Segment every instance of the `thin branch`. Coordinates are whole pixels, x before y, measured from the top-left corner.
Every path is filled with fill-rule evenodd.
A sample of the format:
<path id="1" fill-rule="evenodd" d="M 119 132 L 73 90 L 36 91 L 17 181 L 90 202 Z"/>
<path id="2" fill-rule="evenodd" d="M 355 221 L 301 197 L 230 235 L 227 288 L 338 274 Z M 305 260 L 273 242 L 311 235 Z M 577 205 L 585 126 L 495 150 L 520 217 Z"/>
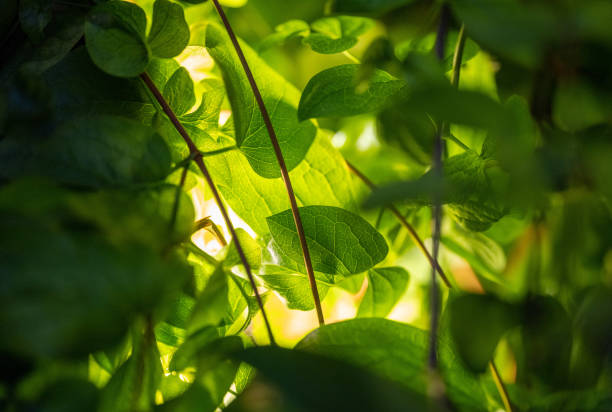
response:
<path id="1" fill-rule="evenodd" d="M 148 74 L 144 71 L 140 76 L 143 81 L 155 98 L 176 129 L 183 138 L 189 149 L 190 153 L 194 156 L 194 160 L 201 171 L 210 189 L 232 237 L 235 241 L 235 245 L 252 287 L 266 326 L 271 345 L 276 345 L 275 341 L 262 300 L 256 285 L 255 280 L 245 254 L 236 234 L 235 229 L 220 196 L 205 164 L 202 155 L 191 138 L 174 113 Z"/>
<path id="2" fill-rule="evenodd" d="M 431 313 L 429 350 L 428 363 L 430 370 L 437 370 L 438 363 L 437 354 L 437 333 L 438 331 L 440 298 L 439 295 L 435 268 L 432 268 L 430 298 Z M 433 202 L 434 206 L 433 211 L 433 228 L 432 232 L 433 244 L 432 257 L 437 267 L 438 263 L 438 256 L 441 232 L 442 211 L 441 194 L 438 192 L 434 194 Z M 444 50 L 449 26 L 450 12 L 447 4 L 443 4 L 434 49 L 437 57 L 441 62 L 444 58 Z M 433 164 L 432 171 L 436 177 L 441 178 L 443 173 L 442 166 L 443 145 L 442 134 L 445 127 L 443 122 L 438 129 L 435 138 L 433 156 Z"/>
<path id="3" fill-rule="evenodd" d="M 308 247 L 296 199 L 288 172 L 280 146 L 268 112 L 266 108 L 261 94 L 236 36 L 222 8 L 217 0 L 212 1 L 223 23 L 241 63 L 251 87 L 260 111 L 272 144 L 280 169 L 282 178 L 284 182 L 289 199 L 294 220 L 301 247 L 313 297 L 318 319 L 320 325 L 324 325 L 324 319 L 321 304 Z"/>
<path id="4" fill-rule="evenodd" d="M 459 83 L 461 68 L 463 52 L 466 40 L 465 33 L 465 27 L 466 26 L 462 25 L 459 31 L 453 59 L 452 72 L 451 83 L 454 87 L 458 87 Z"/>
<path id="5" fill-rule="evenodd" d="M 174 228 L 176 221 L 180 204 L 180 200 L 182 191 L 184 186 L 190 162 L 186 162 L 182 170 L 179 184 L 176 189 L 175 199 L 173 205 L 169 227 L 171 232 Z"/>
<path id="6" fill-rule="evenodd" d="M 512 408 L 507 390 L 502 380 L 495 363 L 492 361 L 488 363 L 490 369 L 497 388 L 505 408 L 507 412 L 512 412 Z"/>
<path id="7" fill-rule="evenodd" d="M 386 206 L 386 207 L 408 231 L 411 237 L 417 246 L 428 260 L 431 266 L 436 269 L 440 277 L 448 288 L 452 287 L 446 275 L 440 265 L 434 260 L 414 228 L 405 218 L 397 208 L 392 204 Z M 354 174 L 365 184 L 372 190 L 376 189 L 377 187 L 374 183 L 351 163 L 345 160 L 346 163 L 350 171 Z"/>

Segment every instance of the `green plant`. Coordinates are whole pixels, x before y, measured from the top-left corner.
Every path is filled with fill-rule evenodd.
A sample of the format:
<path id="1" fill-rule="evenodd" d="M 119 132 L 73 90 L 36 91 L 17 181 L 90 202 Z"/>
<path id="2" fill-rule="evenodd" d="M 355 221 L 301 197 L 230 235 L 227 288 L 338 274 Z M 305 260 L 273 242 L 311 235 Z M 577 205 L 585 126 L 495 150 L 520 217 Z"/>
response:
<path id="1" fill-rule="evenodd" d="M 136 0 L 5 0 L 0 7 L 0 232 L 0 357 L 0 404 L 4 410 L 195 411 L 304 411 L 309 410 L 612 411 L 612 217 L 610 207 L 612 168 L 612 76 L 612 4 L 604 1 L 435 0 L 343 0 L 288 3 L 280 0 Z M 350 315 L 333 315 L 349 299 Z M 313 317 L 302 326 L 282 319 Z"/>

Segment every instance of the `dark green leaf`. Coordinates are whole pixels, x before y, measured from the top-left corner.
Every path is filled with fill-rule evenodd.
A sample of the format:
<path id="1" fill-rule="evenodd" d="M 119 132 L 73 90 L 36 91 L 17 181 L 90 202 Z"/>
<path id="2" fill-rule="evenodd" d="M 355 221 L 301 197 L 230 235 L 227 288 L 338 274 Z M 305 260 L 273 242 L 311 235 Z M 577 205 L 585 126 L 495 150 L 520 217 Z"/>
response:
<path id="1" fill-rule="evenodd" d="M 428 380 L 426 362 L 429 344 L 427 332 L 406 324 L 378 318 L 360 318 L 324 326 L 308 335 L 296 345 L 296 349 L 319 354 L 354 364 L 370 370 L 385 378 L 402 384 L 414 391 L 425 394 Z M 460 410 L 471 411 L 486 410 L 486 399 L 478 381 L 474 375 L 462 368 L 445 340 L 440 340 L 438 349 L 441 369 L 449 398 Z"/>
<path id="2" fill-rule="evenodd" d="M 77 185 L 94 187 L 115 186 L 125 186 L 162 181 L 170 172 L 170 154 L 167 146 L 161 137 L 152 129 L 134 121 L 119 117 L 104 116 L 78 118 L 63 125 L 44 146 L 42 155 L 43 161 L 42 166 L 43 172 L 63 182 Z"/>
<path id="3" fill-rule="evenodd" d="M 316 354 L 273 347 L 250 348 L 236 356 L 255 367 L 265 377 L 265 381 L 257 380 L 226 410 L 231 411 L 286 411 L 297 412 L 314 411 L 365 410 L 388 411 L 411 410 L 426 410 L 426 400 L 421 396 L 393 382 L 372 375 L 362 369 L 335 359 L 330 359 Z M 263 400 L 257 394 L 263 392 L 269 395 Z"/>
<path id="4" fill-rule="evenodd" d="M 333 11 L 340 13 L 369 13 L 379 15 L 399 7 L 413 3 L 416 0 L 336 0 L 333 5 Z"/>
<path id="5" fill-rule="evenodd" d="M 171 58 L 180 54 L 188 44 L 190 35 L 189 28 L 186 22 L 182 6 L 167 0 L 156 0 L 153 7 L 153 20 L 147 41 L 153 55 L 162 58 Z"/>
<path id="6" fill-rule="evenodd" d="M 52 2 L 47 0 L 21 0 L 19 10 L 19 18 L 22 30 L 28 35 L 33 42 L 38 43 L 43 40 L 43 31 L 52 18 Z"/>
<path id="7" fill-rule="evenodd" d="M 150 51 L 145 39 L 146 21 L 146 16 L 144 11 L 136 5 L 128 2 L 112 0 L 108 2 L 97 5 L 90 13 L 85 24 L 85 38 L 88 51 L 94 63 L 105 72 L 112 75 L 122 77 L 135 77 L 144 71 L 150 61 Z"/>
<path id="8" fill-rule="evenodd" d="M 397 79 L 385 72 L 377 69 L 364 85 L 356 83 L 360 66 L 350 64 L 334 67 L 320 72 L 311 79 L 303 91 L 299 104 L 298 114 L 300 119 L 306 119 L 318 117 L 335 117 L 349 116 L 376 111 L 381 109 L 388 103 L 390 98 L 398 94 L 405 85 L 403 81 Z"/>
<path id="9" fill-rule="evenodd" d="M 493 358 L 494 352 L 501 337 L 511 328 L 517 325 L 522 318 L 518 308 L 489 295 L 464 295 L 451 299 L 446 310 L 450 317 L 450 332 L 459 353 L 466 364 L 473 370 L 477 372 L 484 372 L 488 364 Z"/>
<path id="10" fill-rule="evenodd" d="M 567 382 L 569 363 L 572 345 L 572 329 L 569 317 L 562 305 L 555 298 L 548 296 L 535 296 L 527 300 L 524 307 L 525 318 L 522 330 L 523 345 L 525 352 L 525 367 L 527 372 L 536 376 L 548 384 L 561 386 Z M 555 350 L 551 351 L 552 346 Z"/>
<path id="11" fill-rule="evenodd" d="M 388 252 L 388 248 L 383 236 L 361 217 L 341 208 L 325 206 L 308 206 L 299 208 L 314 270 L 333 275 L 338 274 L 347 275 L 360 273 L 371 268 L 384 259 Z M 297 233 L 291 210 L 288 210 L 266 218 L 270 231 L 275 242 L 281 251 L 296 262 L 302 262 L 303 258 Z"/>
<path id="12" fill-rule="evenodd" d="M 280 171 L 272 145 L 251 88 L 229 38 L 221 28 L 211 24 L 206 29 L 206 46 L 212 56 L 222 69 L 229 100 L 232 106 L 232 111 L 236 133 L 236 143 L 255 171 L 260 175 L 267 178 L 275 178 L 280 176 Z M 271 118 L 288 170 L 294 169 L 304 158 L 314 140 L 317 130 L 311 121 L 299 122 L 296 109 L 299 99 L 299 93 L 294 87 L 261 60 L 247 45 L 243 43 L 242 47 Z"/>
<path id="13" fill-rule="evenodd" d="M 409 279 L 409 275 L 407 271 L 400 267 L 388 267 L 369 270 L 367 275 L 368 279 L 368 288 L 360 304 L 357 316 L 362 317 L 384 317 L 388 315 L 401 297 L 406 289 Z"/>

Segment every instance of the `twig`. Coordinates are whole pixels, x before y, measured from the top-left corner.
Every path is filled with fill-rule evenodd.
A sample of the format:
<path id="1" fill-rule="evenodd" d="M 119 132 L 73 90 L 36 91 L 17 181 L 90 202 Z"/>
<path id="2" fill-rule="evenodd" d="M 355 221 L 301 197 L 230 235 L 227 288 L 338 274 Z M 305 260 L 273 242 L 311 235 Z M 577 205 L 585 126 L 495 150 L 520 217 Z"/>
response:
<path id="1" fill-rule="evenodd" d="M 212 1 L 223 23 L 241 63 L 251 87 L 260 111 L 272 144 L 280 169 L 282 178 L 284 182 L 289 199 L 294 220 L 301 247 L 313 297 L 318 319 L 320 325 L 324 325 L 324 319 L 321 304 L 308 247 L 296 199 L 288 172 L 281 149 L 268 112 L 266 108 L 261 94 L 236 36 L 222 8 L 217 0 Z"/>
<path id="2" fill-rule="evenodd" d="M 236 249 L 244 266 L 246 272 L 252 287 L 266 326 L 271 345 L 276 345 L 275 341 L 262 300 L 256 285 L 255 280 L 245 254 L 236 234 L 236 232 L 220 196 L 205 164 L 202 155 L 191 138 L 174 113 L 148 74 L 145 72 L 139 75 L 147 87 L 151 92 L 187 145 L 191 154 L 194 156 L 194 160 L 201 171 L 211 191 L 231 235 L 235 241 Z"/>
<path id="3" fill-rule="evenodd" d="M 440 307 L 438 287 L 436 279 L 436 268 L 432 267 L 430 298 L 431 313 L 429 350 L 428 363 L 430 370 L 437 370 L 438 359 L 437 358 L 437 337 L 439 317 L 439 305 Z M 437 267 L 437 261 L 440 241 L 442 213 L 441 194 L 438 190 L 434 195 L 433 201 L 434 205 L 433 210 L 433 228 L 432 232 L 433 244 L 432 257 Z M 441 62 L 444 58 L 444 51 L 448 29 L 450 16 L 450 12 L 447 4 L 443 4 L 434 48 L 437 57 Z M 442 160 L 443 146 L 442 135 L 444 128 L 443 122 L 438 129 L 435 138 L 434 144 L 432 173 L 441 180 L 443 174 L 442 165 Z"/>
<path id="4" fill-rule="evenodd" d="M 393 214 L 398 220 L 408 231 L 411 237 L 417 246 L 428 260 L 432 268 L 436 268 L 440 277 L 448 288 L 451 288 L 451 284 L 443 270 L 438 263 L 438 262 L 433 259 L 423 242 L 414 228 L 405 218 L 397 208 L 392 204 L 386 206 L 387 209 L 393 213 Z M 346 163 L 350 171 L 354 174 L 368 186 L 372 191 L 378 187 L 374 183 L 351 163 L 345 160 Z"/>

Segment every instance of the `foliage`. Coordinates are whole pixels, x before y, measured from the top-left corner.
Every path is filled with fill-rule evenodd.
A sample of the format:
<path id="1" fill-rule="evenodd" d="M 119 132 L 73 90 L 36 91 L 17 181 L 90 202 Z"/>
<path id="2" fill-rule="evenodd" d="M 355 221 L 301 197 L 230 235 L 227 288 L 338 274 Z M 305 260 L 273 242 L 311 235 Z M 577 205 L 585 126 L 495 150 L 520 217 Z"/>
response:
<path id="1" fill-rule="evenodd" d="M 612 79 L 612 3 L 599 0 L 447 0 L 350 0 L 291 2 L 280 0 L 4 0 L 0 5 L 0 325 L 0 409 L 10 411 L 52 410 L 81 411 L 334 411 L 338 410 L 415 411 L 612 411 Z M 451 288 L 433 288 L 432 271 L 449 277 Z M 441 149 L 441 168 L 436 167 L 437 142 Z M 443 205 L 442 221 L 431 211 Z M 233 42 L 231 25 L 240 37 Z M 328 323 L 315 325 L 317 315 Z"/>

